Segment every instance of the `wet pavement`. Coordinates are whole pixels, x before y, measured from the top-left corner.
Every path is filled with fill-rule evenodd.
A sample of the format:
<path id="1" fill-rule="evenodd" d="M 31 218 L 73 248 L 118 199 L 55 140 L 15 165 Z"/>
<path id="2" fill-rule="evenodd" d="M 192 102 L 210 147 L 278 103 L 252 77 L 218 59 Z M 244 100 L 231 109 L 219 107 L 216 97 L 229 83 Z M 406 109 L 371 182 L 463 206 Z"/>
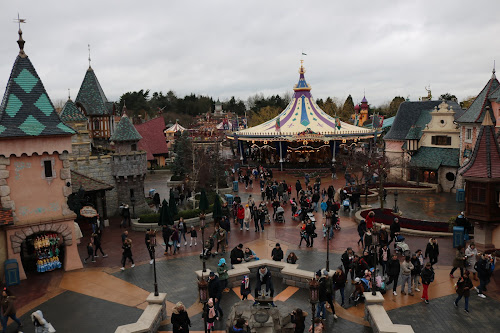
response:
<path id="1" fill-rule="evenodd" d="M 148 293 L 153 290 L 153 274 L 144 240 L 144 233 L 130 231 L 129 237 L 133 240 L 133 254 L 137 267 L 120 272 L 121 246 L 119 219 L 111 219 L 110 226 L 104 230 L 102 242 L 104 251 L 108 254 L 108 258 L 98 257 L 95 263 L 86 264 L 84 269 L 73 272 L 59 271 L 31 276 L 20 285 L 12 288 L 17 298 L 18 317 L 40 308 L 47 312 L 47 317 L 60 332 L 112 332 L 108 327 L 114 327 L 134 321 L 144 307 L 143 301 Z M 269 258 L 275 242 L 280 242 L 285 252 L 295 251 L 299 258 L 299 268 L 314 271 L 325 267 L 327 242 L 322 236 L 320 227 L 323 220 L 320 213 L 316 214 L 319 236 L 315 241 L 313 248 L 299 247 L 299 224 L 291 220 L 290 205 L 285 206 L 285 223 L 266 225 L 265 232 L 255 233 L 252 225 L 250 231 L 241 231 L 233 223 L 229 239 L 229 251 L 239 243 L 252 248 L 261 258 Z M 184 302 L 194 323 L 193 330 L 201 330 L 201 309 L 197 300 L 196 281 L 194 271 L 200 269 L 201 233 L 199 233 L 198 246 L 189 247 L 189 236 L 187 246 L 182 245 L 179 254 L 164 256 L 161 248 L 156 252 L 159 290 L 167 293 L 169 314 L 173 304 L 180 300 Z M 454 313 L 444 310 L 447 300 L 437 301 L 454 295 L 453 281 L 448 275 L 455 252 L 452 247 L 450 238 L 439 238 L 440 253 L 435 282 L 430 288 L 431 305 L 440 308 L 423 313 L 419 297 L 386 295 L 386 301 L 384 305 L 395 322 L 413 324 L 413 320 L 406 320 L 409 314 L 430 320 L 457 321 Z M 341 231 L 336 232 L 334 239 L 330 241 L 330 268 L 334 268 L 340 264 L 340 256 L 347 246 L 352 246 L 357 253 L 363 250 L 356 245 L 358 238 L 353 212 L 341 214 Z M 330 314 L 328 325 L 337 329 L 344 328 L 354 332 L 371 332 L 362 319 L 364 306 L 355 307 L 347 305 L 347 309 L 337 312 L 341 318 L 334 324 Z M 450 197 L 442 201 L 433 195 L 421 195 L 436 203 L 424 206 L 411 200 L 417 195 L 409 195 L 407 199 L 400 193 L 402 211 L 406 201 L 408 210 L 429 212 L 429 216 L 449 213 L 436 207 L 443 205 L 452 206 Z M 276 293 L 295 306 L 309 309 L 308 291 L 304 289 L 291 290 L 276 281 Z M 488 288 L 489 304 L 484 303 L 484 308 L 498 317 L 499 311 L 500 290 L 496 282 L 500 277 L 497 271 Z M 476 321 L 458 321 L 462 326 L 472 330 L 476 327 L 495 329 L 495 323 L 489 324 L 485 316 L 478 316 Z M 409 236 L 406 240 L 412 251 L 425 248 L 428 238 Z M 79 247 L 81 259 L 86 257 L 85 244 L 90 238 L 90 225 L 81 225 L 84 236 Z M 223 297 L 223 309 L 227 312 L 232 305 L 239 300 L 236 291 L 231 291 Z M 159 185 L 153 187 L 163 191 L 168 190 L 163 180 L 163 175 L 158 172 L 149 178 Z M 260 190 L 255 186 L 253 190 L 240 187 L 240 195 L 245 203 L 247 195 L 259 196 Z M 284 179 L 294 185 L 298 176 L 276 173 L 276 179 Z M 343 180 L 324 179 L 322 187 L 332 183 L 337 187 L 342 185 Z M 475 300 L 470 304 L 473 311 L 482 310 L 482 303 Z M 207 268 L 214 268 L 218 258 L 208 260 Z M 162 323 L 162 330 L 170 331 L 169 319 Z M 415 332 L 428 331 L 429 327 L 416 325 Z M 86 320 L 85 325 L 75 327 L 75 321 Z M 109 311 L 113 312 L 109 322 L 104 314 Z M 70 311 L 80 311 L 77 317 L 70 315 Z M 214 229 L 211 225 L 207 230 L 207 236 Z M 351 285 L 345 290 L 347 299 Z M 56 311 L 61 307 L 66 307 L 63 312 Z M 217 328 L 222 330 L 223 324 L 219 323 Z M 340 302 L 340 294 L 335 299 Z M 162 243 L 159 236 L 158 243 Z"/>

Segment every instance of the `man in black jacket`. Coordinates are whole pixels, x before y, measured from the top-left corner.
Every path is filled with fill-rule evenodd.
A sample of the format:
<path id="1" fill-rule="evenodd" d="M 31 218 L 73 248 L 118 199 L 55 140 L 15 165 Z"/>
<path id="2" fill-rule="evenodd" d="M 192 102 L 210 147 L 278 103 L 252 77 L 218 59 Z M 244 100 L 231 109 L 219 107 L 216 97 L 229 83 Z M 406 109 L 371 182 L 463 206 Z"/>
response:
<path id="1" fill-rule="evenodd" d="M 388 263 L 387 273 L 389 277 L 389 281 L 386 284 L 386 286 L 393 282 L 393 293 L 396 297 L 397 295 L 396 289 L 397 287 L 398 279 L 400 272 L 400 263 L 397 254 L 393 254 L 392 258 Z M 388 289 L 387 286 L 386 289 Z"/>
<path id="2" fill-rule="evenodd" d="M 389 244 L 391 243 L 400 232 L 401 228 L 399 223 L 399 219 L 395 217 L 393 222 L 390 226 L 390 234 L 391 238 L 389 242 Z M 394 248 L 396 248 L 396 244 L 394 244 Z"/>
<path id="3" fill-rule="evenodd" d="M 284 256 L 283 251 L 281 248 L 279 243 L 276 243 L 275 247 L 272 251 L 272 252 L 271 256 L 274 261 L 280 261 L 282 260 Z"/>
<path id="4" fill-rule="evenodd" d="M 477 261 L 474 267 L 474 268 L 478 274 L 478 276 L 480 283 L 478 287 L 477 286 L 478 295 L 479 297 L 483 298 L 487 297 L 482 293 L 486 290 L 486 286 L 489 282 L 490 278 L 490 267 L 489 263 L 490 259 L 488 258 L 486 254 L 482 253 L 484 254 L 481 254 L 481 258 Z"/>
<path id="5" fill-rule="evenodd" d="M 235 268 L 233 266 L 236 264 L 242 263 L 244 260 L 243 244 L 240 243 L 239 245 L 232 250 L 230 254 L 231 264 L 231 268 Z"/>
<path id="6" fill-rule="evenodd" d="M 341 259 L 342 262 L 344 267 L 344 270 L 346 274 L 346 276 L 350 270 L 351 279 L 351 282 L 354 283 L 354 272 L 352 269 L 352 265 L 354 257 L 354 253 L 351 247 L 348 247 L 346 251 L 342 254 Z"/>
<path id="7" fill-rule="evenodd" d="M 220 303 L 222 295 L 222 287 L 220 281 L 214 272 L 210 272 L 208 283 L 208 288 L 209 298 L 212 298 L 214 301 L 214 306 L 220 317 L 222 317 L 223 313 L 220 307 Z"/>
<path id="8" fill-rule="evenodd" d="M 267 285 L 266 286 L 266 294 L 270 292 L 271 299 L 274 295 L 274 288 L 273 286 L 271 273 L 266 266 L 260 266 L 258 272 L 257 270 L 256 278 L 257 284 L 256 282 L 255 295 L 255 299 L 259 298 L 259 293 L 261 290 L 263 284 Z M 274 302 L 271 302 L 271 305 L 274 306 Z M 255 305 L 259 302 L 255 301 L 254 305 Z"/>

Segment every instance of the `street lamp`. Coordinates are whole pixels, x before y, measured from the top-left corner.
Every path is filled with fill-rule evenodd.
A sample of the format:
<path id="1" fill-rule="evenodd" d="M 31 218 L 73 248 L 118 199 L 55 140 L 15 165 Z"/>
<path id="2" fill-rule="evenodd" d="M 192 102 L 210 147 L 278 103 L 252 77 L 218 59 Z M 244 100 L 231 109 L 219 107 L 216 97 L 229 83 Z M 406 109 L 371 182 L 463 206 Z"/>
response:
<path id="1" fill-rule="evenodd" d="M 372 232 L 372 251 L 374 258 L 374 271 L 372 275 L 372 295 L 375 296 L 376 294 L 375 285 L 376 287 L 376 279 L 377 261 L 378 255 L 377 248 L 379 245 L 379 235 L 378 231 L 376 232 Z"/>
<path id="2" fill-rule="evenodd" d="M 208 285 L 207 281 L 203 278 L 203 273 L 201 277 L 198 281 L 198 285 L 199 299 L 202 304 L 203 304 L 203 309 L 204 327 L 205 333 L 207 333 L 207 326 L 206 309 L 206 305 L 208 301 Z"/>
<path id="3" fill-rule="evenodd" d="M 315 277 L 310 281 L 309 285 L 310 293 L 310 301 L 312 308 L 312 332 L 314 332 L 314 324 L 315 316 L 316 304 L 318 303 L 319 299 L 319 284 Z"/>
<path id="4" fill-rule="evenodd" d="M 394 196 L 394 205 L 393 212 L 398 213 L 399 210 L 397 204 L 398 195 L 398 191 L 396 190 L 395 189 Z"/>
<path id="5" fill-rule="evenodd" d="M 202 234 L 202 258 L 203 268 L 202 273 L 206 272 L 206 264 L 205 247 L 204 248 L 205 243 L 204 236 L 204 232 L 206 224 L 206 217 L 204 213 L 200 214 L 200 223 Z"/>
<path id="6" fill-rule="evenodd" d="M 325 222 L 327 229 L 327 254 L 326 265 L 326 269 L 329 273 L 329 251 L 330 235 L 333 219 L 333 213 L 330 211 L 329 210 L 326 214 L 326 218 Z"/>
<path id="7" fill-rule="evenodd" d="M 157 280 L 156 266 L 156 262 L 155 258 L 156 258 L 155 254 L 156 242 L 156 233 L 155 231 L 155 236 L 151 239 L 150 240 L 150 246 L 152 247 L 153 255 L 153 260 L 154 278 L 154 296 L 159 296 Z"/>

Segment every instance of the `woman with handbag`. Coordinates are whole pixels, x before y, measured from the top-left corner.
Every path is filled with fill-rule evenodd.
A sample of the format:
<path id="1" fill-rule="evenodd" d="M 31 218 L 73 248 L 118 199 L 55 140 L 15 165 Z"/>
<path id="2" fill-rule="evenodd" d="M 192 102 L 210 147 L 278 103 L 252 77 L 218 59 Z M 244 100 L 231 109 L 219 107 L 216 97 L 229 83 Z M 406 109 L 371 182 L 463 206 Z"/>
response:
<path id="1" fill-rule="evenodd" d="M 35 327 L 35 333 L 52 333 L 56 332 L 56 331 L 52 325 L 52 324 L 46 321 L 41 310 L 37 310 L 31 314 L 31 319 Z"/>

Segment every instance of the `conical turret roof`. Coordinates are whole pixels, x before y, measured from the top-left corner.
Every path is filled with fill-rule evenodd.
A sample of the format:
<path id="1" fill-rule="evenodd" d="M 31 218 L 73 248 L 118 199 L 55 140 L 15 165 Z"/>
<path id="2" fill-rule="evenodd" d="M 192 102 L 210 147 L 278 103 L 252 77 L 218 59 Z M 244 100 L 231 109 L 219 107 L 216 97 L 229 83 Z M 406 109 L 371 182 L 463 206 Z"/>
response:
<path id="1" fill-rule="evenodd" d="M 70 99 L 68 99 L 68 100 L 65 104 L 60 114 L 60 117 L 62 121 L 66 123 L 77 122 L 83 122 L 87 121 L 87 119 L 83 114 L 76 106 L 74 102 Z"/>
<path id="2" fill-rule="evenodd" d="M 138 141 L 142 139 L 142 137 L 133 125 L 126 113 L 124 113 L 120 121 L 117 126 L 115 131 L 110 139 L 110 140 L 115 142 L 132 141 Z"/>
<path id="3" fill-rule="evenodd" d="M 64 124 L 57 113 L 46 91 L 42 82 L 30 60 L 23 50 L 24 44 L 22 40 L 22 33 L 19 29 L 20 40 L 23 43 L 19 43 L 21 50 L 14 63 L 0 107 L 0 138 L 5 137 L 21 137 L 63 135 L 70 135 L 75 133 L 74 130 Z"/>
<path id="4" fill-rule="evenodd" d="M 75 102 L 77 105 L 81 105 L 84 109 L 87 116 L 91 116 L 110 115 L 113 113 L 113 103 L 109 102 L 108 101 L 100 84 L 97 78 L 93 69 L 89 67 L 86 73 Z"/>

